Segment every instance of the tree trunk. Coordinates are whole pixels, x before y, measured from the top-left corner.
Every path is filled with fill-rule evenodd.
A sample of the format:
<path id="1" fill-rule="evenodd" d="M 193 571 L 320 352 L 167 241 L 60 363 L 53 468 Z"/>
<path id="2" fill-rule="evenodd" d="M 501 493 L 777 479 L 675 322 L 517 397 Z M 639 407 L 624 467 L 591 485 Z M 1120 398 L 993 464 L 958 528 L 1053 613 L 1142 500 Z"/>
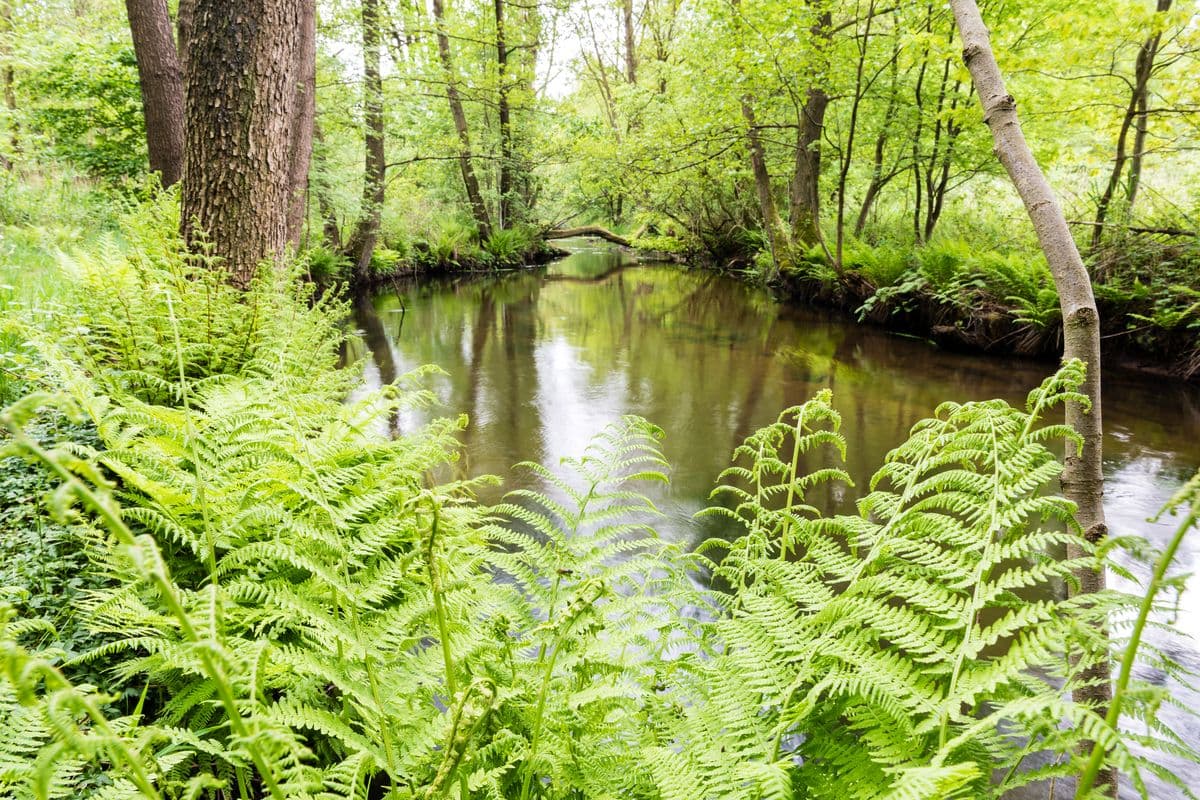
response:
<path id="1" fill-rule="evenodd" d="M 321 219 L 323 236 L 332 249 L 336 251 L 343 251 L 342 238 L 335 209 L 332 201 L 328 194 L 328 186 L 326 181 L 321 179 L 326 175 L 324 142 L 320 124 L 314 120 L 313 129 L 313 139 L 314 143 L 313 160 L 320 167 L 318 171 L 318 179 L 312 182 L 312 191 L 317 202 L 318 212 Z"/>
<path id="2" fill-rule="evenodd" d="M 290 200 L 288 212 L 288 237 L 291 244 L 298 248 L 308 209 L 308 187 L 315 126 L 316 58 L 316 17 L 315 0 L 304 0 L 300 30 L 301 40 L 298 60 L 300 71 L 297 102 L 298 106 L 293 118 L 293 126 L 291 134 L 292 146 L 290 161 Z"/>
<path id="3" fill-rule="evenodd" d="M 183 167 L 184 127 L 182 74 L 166 0 L 126 0 L 126 7 L 138 70 L 151 171 L 159 173 L 163 187 L 169 187 L 180 179 Z"/>
<path id="4" fill-rule="evenodd" d="M 290 242 L 288 222 L 292 185 L 293 130 L 301 93 L 297 90 L 304 71 L 300 64 L 306 0 L 246 0 L 234 7 L 220 0 L 193 0 L 188 16 L 187 48 L 184 59 L 186 124 L 181 226 L 186 241 L 220 260 L 235 284 L 246 287 L 262 262 L 280 259 Z"/>
<path id="5" fill-rule="evenodd" d="M 796 244 L 810 246 L 821 241 L 820 221 L 820 180 L 821 160 L 820 145 L 829 98 L 824 89 L 815 85 L 809 87 L 798 125 L 794 170 L 790 188 L 792 237 Z M 827 10 L 819 14 L 811 30 L 812 36 L 826 48 L 829 44 L 832 21 L 831 12 Z"/>
<path id="6" fill-rule="evenodd" d="M 500 158 L 498 180 L 499 203 L 497 224 L 500 229 L 509 228 L 512 223 L 511 207 L 513 188 L 512 174 L 514 166 L 508 79 L 508 46 L 506 40 L 504 12 L 504 0 L 494 0 L 494 15 L 496 30 L 497 86 L 497 110 L 500 144 Z"/>
<path id="7" fill-rule="evenodd" d="M 13 64 L 13 47 L 12 38 L 14 34 L 13 11 L 13 0 L 0 0 L 0 58 L 3 62 L 0 68 L 0 81 L 3 85 L 4 103 L 8 116 L 8 122 L 10 129 L 10 143 L 13 154 L 20 153 L 19 129 L 15 116 L 17 107 L 15 91 L 15 74 Z M 6 157 L 0 156 L 3 160 L 4 169 L 12 169 L 12 162 Z"/>
<path id="8" fill-rule="evenodd" d="M 593 225 L 562 229 L 552 229 L 543 232 L 542 238 L 546 240 L 588 236 L 593 236 L 627 247 L 631 246 L 631 241 L 600 226 Z"/>
<path id="9" fill-rule="evenodd" d="M 1105 222 L 1126 164 L 1130 157 L 1128 150 L 1128 135 L 1131 128 L 1135 128 L 1135 140 L 1133 157 L 1136 161 L 1130 178 L 1128 204 L 1131 212 L 1140 176 L 1142 152 L 1146 134 L 1149 79 L 1152 75 L 1161 38 L 1161 32 L 1155 31 L 1146 40 L 1139 49 L 1135 65 L 1134 83 L 1118 135 L 1112 171 L 1098 202 L 1090 246 L 1093 253 L 1099 250 L 1102 244 Z M 1155 12 L 1164 13 L 1170 9 L 1173 0 L 1157 0 Z"/>
<path id="10" fill-rule="evenodd" d="M 797 135 L 795 165 L 791 186 L 791 226 L 794 240 L 799 244 L 810 245 L 817 243 L 821 238 L 819 223 L 820 215 L 820 172 L 821 164 L 820 143 L 828 97 L 823 89 L 814 87 L 809 89 Z"/>
<path id="11" fill-rule="evenodd" d="M 474 168 L 468 125 L 457 85 L 450 42 L 446 30 L 443 0 L 433 0 L 431 4 L 435 22 L 438 51 L 445 77 L 447 97 L 459 143 L 458 159 L 472 213 L 480 238 L 490 236 L 491 222 Z"/>
<path id="12" fill-rule="evenodd" d="M 626 82 L 631 85 L 635 85 L 637 78 L 637 59 L 634 29 L 633 0 L 623 0 L 622 7 Z"/>
<path id="13" fill-rule="evenodd" d="M 741 98 L 740 103 L 742 115 L 747 127 L 747 147 L 763 228 L 772 259 L 772 270 L 766 277 L 769 281 L 777 276 L 782 260 L 786 257 L 788 245 L 782 222 L 775 203 L 761 135 L 753 106 L 754 96 L 748 91 Z M 736 24 L 741 32 L 740 0 L 732 0 Z M 739 77 L 744 77 L 743 71 L 739 66 Z"/>
<path id="14" fill-rule="evenodd" d="M 764 230 L 771 253 L 774 269 L 768 278 L 773 278 L 786 254 L 787 244 L 782 233 L 782 221 L 779 216 L 773 197 L 769 173 L 767 169 L 764 150 L 750 96 L 746 95 L 740 100 L 743 117 L 747 125 L 747 142 L 753 176 Z"/>
<path id="15" fill-rule="evenodd" d="M 347 247 L 348 254 L 355 264 L 356 276 L 360 278 L 366 274 L 379 236 L 385 192 L 386 163 L 383 110 L 383 92 L 381 72 L 381 56 L 382 42 L 379 0 L 362 0 L 361 11 L 364 69 L 364 178 L 359 221 Z"/>
<path id="16" fill-rule="evenodd" d="M 1091 281 L 1053 191 L 1029 149 L 1019 123 L 1014 99 L 1008 93 L 991 48 L 989 35 L 974 0 L 950 0 L 962 41 L 964 61 L 971 75 L 983 109 L 984 118 L 991 131 L 996 153 L 1023 201 L 1049 265 L 1059 295 L 1064 328 L 1064 358 L 1078 358 L 1087 364 L 1087 378 L 1080 391 L 1090 400 L 1090 412 L 1078 401 L 1066 404 L 1066 422 L 1078 432 L 1083 442 L 1081 450 L 1068 446 L 1062 481 L 1063 494 L 1077 505 L 1076 518 L 1090 541 L 1098 541 L 1106 535 L 1103 505 L 1100 327 Z M 1088 682 L 1074 693 L 1077 702 L 1094 704 L 1101 717 L 1111 697 L 1109 665 L 1103 664 L 1083 677 Z M 1080 593 L 1092 593 L 1104 590 L 1104 571 L 1085 570 L 1078 576 Z M 1112 796 L 1116 797 L 1116 774 L 1110 770 L 1104 777 Z"/>
<path id="17" fill-rule="evenodd" d="M 843 262 L 846 192 L 848 177 L 851 166 L 859 111 L 865 92 L 863 80 L 872 24 L 875 14 L 875 0 L 870 0 L 862 36 L 858 39 L 859 49 L 859 56 L 856 69 L 855 85 L 848 127 L 847 138 L 839 169 L 837 195 L 836 228 L 836 242 L 834 264 L 835 270 L 840 274 L 843 268 Z"/>
<path id="18" fill-rule="evenodd" d="M 893 53 L 889 64 L 890 78 L 888 100 L 882 123 L 875 139 L 874 145 L 871 178 L 866 190 L 855 224 L 854 234 L 857 238 L 862 236 L 875 201 L 887 182 L 895 176 L 896 170 L 885 175 L 883 170 L 886 146 L 898 105 L 898 65 L 900 49 L 900 37 L 893 36 Z"/>

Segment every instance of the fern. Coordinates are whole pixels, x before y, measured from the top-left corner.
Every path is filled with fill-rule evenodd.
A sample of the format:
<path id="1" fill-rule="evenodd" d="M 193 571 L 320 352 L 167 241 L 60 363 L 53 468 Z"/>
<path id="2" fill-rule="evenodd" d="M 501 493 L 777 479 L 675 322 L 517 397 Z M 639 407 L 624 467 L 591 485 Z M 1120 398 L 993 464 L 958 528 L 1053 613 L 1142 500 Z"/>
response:
<path id="1" fill-rule="evenodd" d="M 778 458 L 785 433 L 800 452 L 818 441 L 840 451 L 836 416 L 824 395 L 787 414 L 789 419 L 752 436 L 735 454 L 750 463 L 724 475 L 742 482 L 718 490 L 739 499 L 736 510 L 713 510 L 737 518 L 747 532 L 735 542 L 711 541 L 707 551 L 724 550 L 724 561 L 709 565 L 736 588 L 711 658 L 700 663 L 677 705 L 686 709 L 672 729 L 673 748 L 656 751 L 656 774 L 687 775 L 693 797 L 771 796 L 770 784 L 787 785 L 796 797 L 913 796 L 909 781 L 919 780 L 925 797 L 996 796 L 1021 783 L 1080 772 L 1073 747 L 1095 735 L 1109 757 L 1145 791 L 1139 773 L 1154 763 L 1130 749 L 1131 738 L 1107 731 L 1093 710 L 1072 705 L 1064 698 L 1086 666 L 1108 657 L 1107 643 L 1087 631 L 1129 603 L 1113 595 L 1071 600 L 1040 600 L 1078 569 L 1104 566 L 1075 526 L 1071 504 L 1043 490 L 1061 469 L 1046 443 L 1055 438 L 1076 439 L 1070 430 L 1041 422 L 1049 409 L 1075 395 L 1084 368 L 1073 362 L 1031 394 L 1025 413 L 999 402 L 944 404 L 933 418 L 916 424 L 908 441 L 889 454 L 854 516 L 818 518 L 803 503 L 794 467 Z M 1061 756 L 1054 766 L 1034 771 L 1021 768 L 1026 756 L 1041 749 Z M 1053 551 L 1070 541 L 1089 555 L 1077 560 L 1054 558 Z M 1178 753 L 1180 741 L 1157 726 L 1158 746 Z M 769 782 L 728 765 L 754 763 Z M 810 419 L 829 425 L 822 438 L 807 429 Z M 1153 720 L 1153 700 L 1140 714 Z"/>
<path id="2" fill-rule="evenodd" d="M 850 480 L 837 464 L 846 454 L 830 392 L 790 409 L 739 447 L 714 496 L 735 535 L 686 554 L 654 534 L 659 513 L 648 493 L 668 480 L 658 427 L 632 416 L 611 425 L 557 471 L 525 463 L 530 482 L 490 509 L 474 502 L 478 481 L 436 482 L 457 457 L 461 420 L 441 420 L 388 441 L 371 433 L 400 408 L 429 403 L 420 372 L 346 403 L 339 380 L 307 380 L 310 362 L 330 370 L 331 349 L 308 354 L 282 345 L 271 330 L 244 363 L 194 345 L 200 331 L 180 302 L 204 282 L 164 287 L 159 310 L 127 345 L 157 348 L 153 368 L 122 369 L 119 380 L 97 383 L 97 365 L 126 358 L 115 327 L 91 350 L 44 346 L 62 393 L 27 397 L 0 415 L 11 436 L 0 453 L 33 459 L 61 483 L 51 505 L 75 526 L 109 583 L 88 595 L 79 612 L 101 639 L 92 651 L 71 659 L 22 647 L 34 624 L 9 620 L 1 634 L 0 720 L 16 732 L 0 745 L 0 786 L 20 797 L 520 798 L 994 798 L 1019 785 L 1082 775 L 1081 800 L 1097 764 L 1118 767 L 1143 794 L 1155 751 L 1194 757 L 1156 713 L 1166 693 L 1132 678 L 1133 658 L 1184 673 L 1140 640 L 1167 585 L 1167 552 L 1144 599 L 1113 593 L 1059 600 L 1059 589 L 1079 569 L 1114 568 L 1118 539 L 1097 550 L 1080 536 L 1072 505 L 1049 490 L 1060 469 L 1050 445 L 1078 443 L 1072 430 L 1045 421 L 1056 405 L 1078 397 L 1084 367 L 1073 361 L 1032 393 L 1023 412 L 998 401 L 943 405 L 887 457 L 853 515 L 824 517 L 805 499 L 817 486 Z M 24 432 L 47 403 L 95 422 L 99 445 L 42 445 Z M 1105 715 L 1068 699 L 1091 665 L 1124 654 L 1113 706 Z M 71 680 L 74 670 L 104 666 L 104 691 Z M 1078 545 L 1081 558 L 1058 558 L 1065 544 Z M 1196 522 L 1194 504 L 1178 537 Z M 1112 621 L 1113 639 L 1096 634 Z"/>

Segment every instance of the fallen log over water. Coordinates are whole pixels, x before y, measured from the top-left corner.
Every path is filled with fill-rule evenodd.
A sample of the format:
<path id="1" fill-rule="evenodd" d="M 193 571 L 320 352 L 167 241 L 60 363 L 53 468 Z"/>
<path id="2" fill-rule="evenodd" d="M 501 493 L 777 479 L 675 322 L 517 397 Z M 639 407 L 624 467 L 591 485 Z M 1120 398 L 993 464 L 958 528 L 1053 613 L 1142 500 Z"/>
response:
<path id="1" fill-rule="evenodd" d="M 554 229 L 543 232 L 543 239 L 549 240 L 573 237 L 594 236 L 627 247 L 631 246 L 631 241 L 598 225 L 589 225 L 579 227 Z"/>

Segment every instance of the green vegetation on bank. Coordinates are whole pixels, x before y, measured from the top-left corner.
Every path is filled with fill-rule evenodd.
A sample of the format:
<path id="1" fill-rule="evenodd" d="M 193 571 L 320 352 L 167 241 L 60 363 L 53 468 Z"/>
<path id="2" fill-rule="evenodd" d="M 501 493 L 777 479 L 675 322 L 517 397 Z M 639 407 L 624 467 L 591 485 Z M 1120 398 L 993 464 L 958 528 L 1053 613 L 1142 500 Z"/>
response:
<path id="1" fill-rule="evenodd" d="M 271 271 L 243 292 L 230 288 L 179 245 L 169 208 L 136 211 L 121 227 L 126 246 L 75 257 L 75 276 L 54 316 L 25 329 L 37 367 L 4 413 L 0 486 L 19 506 L 2 519 L 24 537 L 6 545 L 7 618 L 0 653 L 0 789 L 15 797 L 525 798 L 622 797 L 686 800 L 697 797 L 993 798 L 1016 786 L 1083 775 L 1091 753 L 1077 750 L 1087 740 L 1140 789 L 1150 776 L 1179 784 L 1156 760 L 1156 750 L 1197 758 L 1157 717 L 1170 688 L 1123 672 L 1117 718 L 1069 699 L 1095 661 L 1128 652 L 1170 676 L 1189 677 L 1168 653 L 1128 639 L 1126 627 L 1098 636 L 1104 619 L 1135 617 L 1144 599 L 1114 591 L 1059 600 L 1053 589 L 1081 567 L 1119 570 L 1118 553 L 1150 553 L 1133 537 L 1089 544 L 1052 486 L 1061 468 L 1051 448 L 1075 434 L 1045 417 L 1075 395 L 1084 367 L 1071 362 L 1032 393 L 1024 411 L 998 401 L 944 405 L 916 425 L 866 487 L 851 487 L 837 466 L 806 474 L 797 469 L 802 453 L 825 454 L 834 465 L 846 455 L 835 398 L 825 391 L 746 439 L 715 497 L 732 534 L 688 554 L 657 538 L 650 488 L 670 478 L 653 424 L 631 417 L 600 432 L 585 453 L 553 470 L 529 463 L 536 485 L 488 509 L 472 499 L 482 481 L 440 482 L 466 419 L 442 419 L 390 441 L 372 435 L 373 422 L 430 399 L 420 371 L 345 403 L 357 372 L 336 369 L 344 308 Z M 860 496 L 857 514 L 822 518 L 804 499 L 831 481 Z M 46 587 L 64 587 L 70 608 L 44 602 Z M 1198 503 L 1195 484 L 1176 503 Z M 1082 555 L 1060 558 L 1067 543 Z"/>

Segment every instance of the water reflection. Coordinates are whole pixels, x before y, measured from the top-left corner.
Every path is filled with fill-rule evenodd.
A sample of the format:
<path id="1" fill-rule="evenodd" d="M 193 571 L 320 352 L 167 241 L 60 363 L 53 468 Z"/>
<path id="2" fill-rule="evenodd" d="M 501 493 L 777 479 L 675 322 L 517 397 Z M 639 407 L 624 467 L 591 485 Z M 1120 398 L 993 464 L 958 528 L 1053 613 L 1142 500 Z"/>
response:
<path id="1" fill-rule="evenodd" d="M 717 517 L 694 521 L 735 445 L 786 407 L 803 402 L 821 388 L 831 387 L 849 445 L 847 471 L 862 488 L 887 451 L 902 441 L 911 425 L 944 401 L 1001 397 L 1017 404 L 1053 367 L 1049 364 L 944 353 L 925 343 L 854 325 L 819 312 L 780 306 L 767 295 L 727 278 L 666 265 L 638 265 L 612 249 L 575 242 L 575 254 L 546 268 L 491 280 L 411 287 L 404 300 L 389 294 L 354 306 L 361 337 L 350 349 L 365 360 L 368 383 L 389 382 L 399 373 L 430 362 L 448 372 L 433 383 L 442 405 L 429 414 L 468 413 L 466 471 L 510 475 L 510 465 L 525 459 L 549 464 L 579 452 L 593 433 L 623 414 L 639 414 L 664 427 L 673 483 L 656 500 L 667 515 L 661 534 L 691 544 L 722 533 Z M 1143 532 L 1162 545 L 1173 521 L 1145 522 L 1200 464 L 1200 392 L 1171 382 L 1109 371 L 1105 383 L 1107 514 L 1113 533 Z M 811 501 L 829 511 L 848 511 L 856 493 L 829 484 Z M 1185 596 L 1179 619 L 1183 629 L 1200 637 L 1200 597 Z M 1180 550 L 1179 568 L 1192 573 L 1200 566 L 1200 554 L 1195 537 Z M 1200 667 L 1195 648 L 1178 656 Z M 807 466 L 823 466 L 828 456 L 819 453 Z M 421 423 L 415 418 L 396 421 L 401 428 Z"/>

